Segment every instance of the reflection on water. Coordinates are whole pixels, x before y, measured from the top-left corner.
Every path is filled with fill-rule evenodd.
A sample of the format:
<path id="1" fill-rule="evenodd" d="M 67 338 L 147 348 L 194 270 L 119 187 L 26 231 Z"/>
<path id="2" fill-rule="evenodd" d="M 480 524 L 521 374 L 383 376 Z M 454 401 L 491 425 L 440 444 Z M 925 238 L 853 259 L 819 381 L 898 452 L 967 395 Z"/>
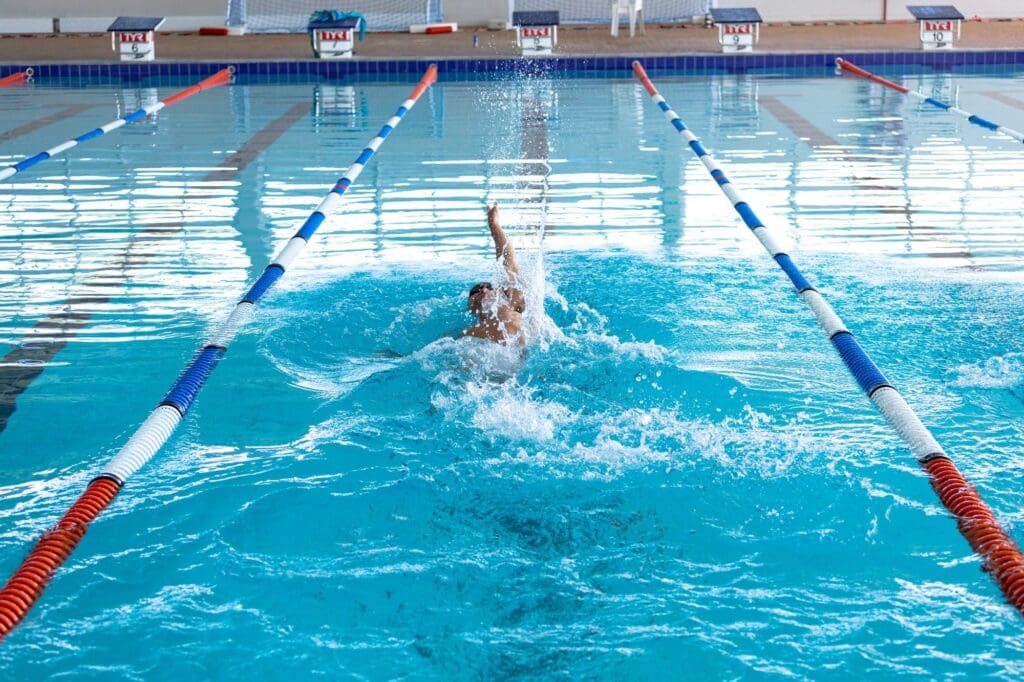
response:
<path id="1" fill-rule="evenodd" d="M 152 678 L 326 674 L 376 678 L 662 677 L 685 661 L 698 677 L 815 676 L 830 668 L 858 677 L 1022 676 L 1019 621 L 978 566 L 914 464 L 859 392 L 780 273 L 637 85 L 627 80 L 438 84 L 405 119 L 225 357 L 174 441 L 125 488 L 29 619 L 0 651 L 0 666 L 13 679 L 43 678 L 70 669 Z M 217 89 L 44 164 L 0 188 L 0 337 L 10 364 L 39 370 L 23 383 L 0 440 L 0 572 L 12 567 L 160 397 L 192 352 L 408 92 L 404 84 L 295 84 Z M 1024 430 L 1024 376 L 1019 329 L 1023 178 L 1011 172 L 1019 145 L 856 79 L 741 77 L 659 78 L 661 90 L 860 338 L 1015 534 L 1024 522 L 1019 446 Z M 484 216 L 495 200 L 524 265 L 531 343 L 522 349 L 461 341 L 468 286 L 496 275 Z M 11 130 L 78 100 L 92 107 L 17 137 L 0 138 L 0 161 L 10 162 L 155 96 L 150 90 L 36 88 L 30 106 L 0 95 L 0 120 Z M 920 76 L 912 85 L 1009 124 L 1021 112 L 987 92 L 1014 93 L 1015 78 Z"/>
<path id="2" fill-rule="evenodd" d="M 75 294 L 87 278 L 116 260 L 133 234 L 149 226 L 184 225 L 180 233 L 147 243 L 148 260 L 128 275 L 133 284 L 118 294 L 144 316 L 166 317 L 224 300 L 302 219 L 342 169 L 402 86 L 246 86 L 205 94 L 185 109 L 128 127 L 0 187 L 3 268 L 0 272 L 0 318 L 4 339 L 13 340 L 51 305 Z M 703 169 L 644 107 L 634 84 L 555 81 L 526 96 L 485 84 L 441 84 L 350 193 L 344 213 L 330 220 L 315 249 L 299 265 L 304 276 L 419 262 L 425 249 L 436 262 L 454 265 L 473 255 L 481 239 L 477 226 L 483 199 L 503 201 L 510 224 L 530 225 L 532 204 L 520 199 L 537 170 L 514 154 L 497 154 L 504 135 L 522 125 L 521 108 L 537 97 L 552 104 L 547 127 L 560 152 L 548 159 L 546 221 L 555 228 L 548 239 L 551 250 L 628 250 L 651 255 L 668 246 L 685 257 L 754 255 L 756 248 L 703 176 Z M 797 242 L 799 252 L 899 257 L 902 267 L 924 266 L 930 271 L 969 268 L 1015 276 L 1020 253 L 1017 229 L 1024 206 L 1018 174 L 1008 173 L 1019 151 L 1011 142 L 853 79 L 764 80 L 748 77 L 712 78 L 711 100 L 698 96 L 704 81 L 663 79 L 667 96 L 728 169 L 770 226 Z M 112 111 L 130 109 L 157 96 L 154 90 L 96 90 L 74 91 L 92 109 L 2 144 L 0 162 L 10 163 Z M 236 180 L 203 179 L 288 101 L 312 100 L 315 109 Z M 959 96 L 969 106 L 1012 120 L 1019 111 L 981 92 L 999 87 L 998 79 L 978 78 Z M 35 89 L 36 108 L 12 107 L 4 118 L 12 128 L 66 102 L 65 91 Z M 955 98 L 949 78 L 916 78 L 911 84 Z M 101 321 L 83 332 L 84 339 L 114 332 Z M 268 106 L 253 106 L 251 99 L 273 92 Z"/>

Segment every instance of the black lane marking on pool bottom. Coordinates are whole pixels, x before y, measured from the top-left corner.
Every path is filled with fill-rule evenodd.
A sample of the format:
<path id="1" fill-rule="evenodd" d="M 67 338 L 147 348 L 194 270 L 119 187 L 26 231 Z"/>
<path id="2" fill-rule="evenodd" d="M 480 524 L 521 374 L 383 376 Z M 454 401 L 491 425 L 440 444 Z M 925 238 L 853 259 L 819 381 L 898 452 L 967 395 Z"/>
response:
<path id="1" fill-rule="evenodd" d="M 77 104 L 66 107 L 55 113 L 9 130 L 0 134 L 0 142 L 5 142 L 23 136 L 50 124 L 75 116 L 85 111 L 94 107 L 94 105 L 82 104 Z"/>
<path id="2" fill-rule="evenodd" d="M 999 102 L 1020 110 L 1024 110 L 1024 100 L 1019 99 L 996 91 L 987 91 L 980 93 Z"/>
<path id="3" fill-rule="evenodd" d="M 760 96 L 759 103 L 780 122 L 798 137 L 805 138 L 805 142 L 814 149 L 834 148 L 839 150 L 838 160 L 852 163 L 857 160 L 855 156 L 846 151 L 840 143 L 816 126 L 810 121 L 775 97 L 769 96 Z M 904 206 L 894 209 L 879 208 L 879 213 L 896 213 L 904 216 L 907 229 L 912 239 L 917 236 L 915 232 L 934 229 L 913 225 L 913 212 L 909 200 L 905 200 Z M 981 269 L 971 251 L 961 250 L 953 252 L 925 252 L 926 256 L 936 258 L 964 259 L 970 262 L 969 269 Z M 861 189 L 901 191 L 905 188 L 890 185 L 869 183 L 875 178 L 862 178 L 851 175 L 851 180 Z"/>
<path id="4" fill-rule="evenodd" d="M 72 296 L 65 300 L 60 310 L 53 312 L 35 324 L 31 332 L 22 338 L 19 343 L 0 359 L 0 433 L 4 430 L 16 408 L 16 400 L 43 371 L 61 349 L 87 325 L 93 313 L 91 307 L 109 302 L 111 296 L 101 295 Z M 220 181 L 231 180 L 244 170 L 256 157 L 310 111 L 312 104 L 301 103 L 295 105 L 258 132 L 213 170 L 207 173 L 203 181 Z M 111 287 L 124 285 L 129 279 L 128 268 L 140 264 L 155 253 L 135 250 L 136 245 L 149 241 L 163 239 L 181 232 L 186 226 L 185 222 L 150 223 L 132 236 L 121 255 L 82 283 L 83 287 Z"/>

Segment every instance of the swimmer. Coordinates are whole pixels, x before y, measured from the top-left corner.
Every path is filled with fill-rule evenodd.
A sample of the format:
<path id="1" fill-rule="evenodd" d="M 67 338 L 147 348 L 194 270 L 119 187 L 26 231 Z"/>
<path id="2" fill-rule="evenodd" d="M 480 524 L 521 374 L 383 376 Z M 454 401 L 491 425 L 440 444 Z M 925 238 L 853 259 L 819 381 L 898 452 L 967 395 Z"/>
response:
<path id="1" fill-rule="evenodd" d="M 495 247 L 496 259 L 500 260 L 507 275 L 508 285 L 499 288 L 488 282 L 477 283 L 469 292 L 468 309 L 478 319 L 473 325 L 463 330 L 461 335 L 504 344 L 512 341 L 524 346 L 525 340 L 521 331 L 523 314 L 527 305 L 519 279 L 520 273 L 514 250 L 498 221 L 498 206 L 496 202 L 488 208 L 488 224 Z"/>

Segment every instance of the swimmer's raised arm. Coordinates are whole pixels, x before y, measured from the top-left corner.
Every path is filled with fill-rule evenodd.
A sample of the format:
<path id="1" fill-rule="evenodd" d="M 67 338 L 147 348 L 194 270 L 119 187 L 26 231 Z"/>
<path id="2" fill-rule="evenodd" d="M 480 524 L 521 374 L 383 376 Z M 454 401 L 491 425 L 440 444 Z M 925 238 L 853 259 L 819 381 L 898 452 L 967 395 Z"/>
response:
<path id="1" fill-rule="evenodd" d="M 513 246 L 506 236 L 498 220 L 498 205 L 495 201 L 488 209 L 488 223 L 495 246 L 496 258 L 501 260 L 508 276 L 511 286 L 506 289 L 512 308 L 519 314 L 525 312 L 526 302 L 524 294 L 519 284 L 519 268 Z"/>
<path id="2" fill-rule="evenodd" d="M 496 258 L 501 260 L 510 278 L 514 283 L 518 281 L 519 270 L 513 246 L 508 240 L 498 220 L 498 203 L 493 203 L 488 210 L 488 223 L 495 246 Z"/>

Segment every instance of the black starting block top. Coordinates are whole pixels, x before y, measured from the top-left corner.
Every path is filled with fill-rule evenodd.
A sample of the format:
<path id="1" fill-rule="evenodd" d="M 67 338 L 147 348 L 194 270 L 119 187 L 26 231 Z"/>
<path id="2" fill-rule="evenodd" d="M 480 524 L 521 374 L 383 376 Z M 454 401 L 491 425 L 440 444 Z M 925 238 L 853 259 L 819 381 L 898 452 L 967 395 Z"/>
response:
<path id="1" fill-rule="evenodd" d="M 118 18 L 107 28 L 108 32 L 129 32 L 154 31 L 165 21 L 165 17 L 131 17 L 123 16 Z"/>
<path id="2" fill-rule="evenodd" d="M 947 20 L 961 20 L 965 19 L 964 15 L 953 6 L 949 5 L 942 6 L 934 5 L 916 5 L 912 6 L 907 6 L 907 10 L 918 20 L 934 20 L 938 21 Z"/>
<path id="3" fill-rule="evenodd" d="M 559 25 L 559 11 L 554 10 L 550 11 L 513 11 L 512 22 L 514 26 L 525 27 L 546 26 Z"/>
<path id="4" fill-rule="evenodd" d="M 327 29 L 356 29 L 360 20 L 356 17 L 346 17 L 346 18 L 335 20 L 336 19 L 318 20 L 310 21 L 308 25 L 308 30 Z"/>
<path id="5" fill-rule="evenodd" d="M 747 24 L 752 23 L 763 23 L 763 20 L 756 8 L 712 8 L 710 11 L 713 21 L 718 24 L 737 23 Z"/>

